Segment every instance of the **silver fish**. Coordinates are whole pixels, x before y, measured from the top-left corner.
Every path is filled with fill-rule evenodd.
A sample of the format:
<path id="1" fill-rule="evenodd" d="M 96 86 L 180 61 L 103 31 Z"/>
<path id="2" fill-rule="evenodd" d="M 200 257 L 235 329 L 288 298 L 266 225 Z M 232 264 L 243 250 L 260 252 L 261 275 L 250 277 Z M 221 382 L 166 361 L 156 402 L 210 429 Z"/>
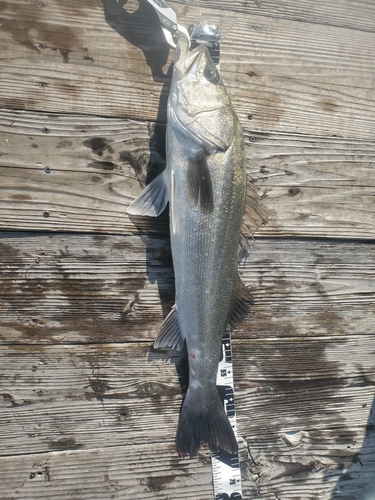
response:
<path id="1" fill-rule="evenodd" d="M 175 277 L 176 301 L 171 311 L 164 321 L 154 347 L 182 349 L 186 340 L 189 365 L 189 386 L 180 414 L 175 446 L 180 456 L 195 456 L 200 445 L 205 443 L 235 454 L 239 448 L 217 391 L 216 380 L 222 337 L 228 326 L 233 325 L 247 310 L 250 294 L 238 277 L 237 268 L 238 248 L 246 193 L 246 162 L 242 129 L 219 73 L 206 47 L 202 45 L 190 51 L 187 37 L 182 35 L 177 45 L 168 108 L 167 133 L 166 137 L 167 165 L 165 170 L 145 188 L 128 209 L 128 214 L 154 216 L 160 215 L 169 201 L 171 247 Z M 254 195 L 250 217 L 255 227 L 265 220 Z"/>

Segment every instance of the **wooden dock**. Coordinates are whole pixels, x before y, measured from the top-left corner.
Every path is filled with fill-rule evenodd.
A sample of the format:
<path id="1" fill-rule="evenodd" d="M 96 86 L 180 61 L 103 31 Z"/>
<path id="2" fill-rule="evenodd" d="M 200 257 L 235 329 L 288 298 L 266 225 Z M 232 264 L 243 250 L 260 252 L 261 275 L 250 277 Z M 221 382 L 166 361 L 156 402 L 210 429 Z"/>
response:
<path id="1" fill-rule="evenodd" d="M 165 44 L 155 16 L 143 0 L 5 0 L 0 3 L 0 352 L 0 500 L 214 500 L 209 453 L 203 448 L 195 459 L 179 459 L 173 446 L 179 410 L 186 385 L 186 359 L 179 353 L 152 350 L 152 342 L 174 299 L 173 273 L 166 218 L 133 222 L 125 210 L 146 183 L 164 168 L 165 114 L 173 55 Z M 359 500 L 362 491 L 375 477 L 375 249 L 375 2 L 368 0 L 262 0 L 258 1 L 178 0 L 169 2 L 184 26 L 205 20 L 222 26 L 221 71 L 245 131 L 248 169 L 270 215 L 269 223 L 256 232 L 249 257 L 239 263 L 242 278 L 253 289 L 254 301 L 250 314 L 233 334 L 236 403 L 244 500 Z"/>

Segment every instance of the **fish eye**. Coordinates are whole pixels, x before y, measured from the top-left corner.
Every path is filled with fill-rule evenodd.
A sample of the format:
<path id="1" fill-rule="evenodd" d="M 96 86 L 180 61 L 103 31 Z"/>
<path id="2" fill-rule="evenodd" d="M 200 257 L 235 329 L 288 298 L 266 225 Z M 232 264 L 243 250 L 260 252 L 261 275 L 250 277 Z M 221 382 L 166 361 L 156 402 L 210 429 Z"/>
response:
<path id="1" fill-rule="evenodd" d="M 212 68 L 213 67 L 206 67 L 204 73 L 204 77 L 211 83 L 215 84 L 219 82 L 220 78 L 220 76 L 217 70 Z"/>

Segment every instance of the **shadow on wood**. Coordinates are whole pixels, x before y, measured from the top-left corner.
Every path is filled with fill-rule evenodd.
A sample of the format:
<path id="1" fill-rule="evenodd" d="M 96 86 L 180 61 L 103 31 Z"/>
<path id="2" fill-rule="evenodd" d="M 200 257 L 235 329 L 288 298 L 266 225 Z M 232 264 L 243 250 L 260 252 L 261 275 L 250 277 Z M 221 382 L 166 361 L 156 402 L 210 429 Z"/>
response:
<path id="1" fill-rule="evenodd" d="M 160 22 L 154 10 L 146 1 L 142 0 L 139 3 L 139 8 L 132 13 L 126 12 L 126 5 L 129 0 L 102 0 L 104 8 L 105 19 L 108 25 L 118 33 L 122 37 L 135 46 L 141 49 L 144 54 L 146 61 L 152 72 L 154 80 L 157 81 L 166 76 L 163 72 L 163 67 L 167 61 L 170 48 L 166 41 L 161 28 Z"/>
<path id="2" fill-rule="evenodd" d="M 332 494 L 332 500 L 351 500 L 354 498 L 361 500 L 373 500 L 375 496 L 367 496 L 363 497 L 360 495 L 372 485 L 375 489 L 375 479 L 374 475 L 375 467 L 375 456 L 373 444 L 375 436 L 375 397 L 371 407 L 368 423 L 365 428 L 365 433 L 362 444 L 362 448 L 354 455 L 350 464 L 346 472 L 341 475 L 338 480 L 335 488 Z M 368 407 L 368 402 L 364 402 L 361 407 L 365 408 Z M 369 383 L 374 384 L 374 380 L 370 380 Z M 374 495 L 374 490 L 372 489 L 372 495 Z M 353 445 L 357 444 L 354 440 Z M 364 382 L 366 377 L 364 374 Z M 341 467 L 338 464 L 338 469 Z"/>

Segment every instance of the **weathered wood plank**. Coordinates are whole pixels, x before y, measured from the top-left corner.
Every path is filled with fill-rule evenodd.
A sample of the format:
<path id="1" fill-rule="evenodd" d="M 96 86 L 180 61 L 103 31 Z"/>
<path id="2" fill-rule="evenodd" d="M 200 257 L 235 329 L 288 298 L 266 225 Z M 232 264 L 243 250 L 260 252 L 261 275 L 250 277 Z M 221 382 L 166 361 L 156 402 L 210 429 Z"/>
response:
<path id="1" fill-rule="evenodd" d="M 182 367 L 181 354 L 150 352 L 149 344 L 104 344 L 100 345 L 31 346 L 9 346 L 1 348 L 1 394 L 3 402 L 0 408 L 2 455 L 17 455 L 16 477 L 9 473 L 7 464 L 14 464 L 14 458 L 1 459 L 1 474 L 7 474 L 7 480 L 2 482 L 3 495 L 25 476 L 17 498 L 21 497 L 35 482 L 51 481 L 56 490 L 55 498 L 77 488 L 77 478 L 70 483 L 68 492 L 59 478 L 58 462 L 67 475 L 75 477 L 76 470 L 88 469 L 87 481 L 92 475 L 99 494 L 107 486 L 105 476 L 114 472 L 112 467 L 123 467 L 116 472 L 127 487 L 141 488 L 145 480 L 143 474 L 137 474 L 133 483 L 127 475 L 131 459 L 135 470 L 143 467 L 156 483 L 163 483 L 163 498 L 179 498 L 179 489 L 185 487 L 197 494 L 193 484 L 205 480 L 204 494 L 195 498 L 210 498 L 208 470 L 201 467 L 208 454 L 203 450 L 198 459 L 181 461 L 177 458 L 173 441 L 181 399 L 180 386 L 186 384 L 186 370 Z M 329 498 L 336 481 L 345 469 L 345 491 L 355 491 L 366 485 L 366 475 L 373 471 L 375 451 L 373 404 L 375 373 L 373 363 L 374 337 L 359 335 L 353 339 L 340 337 L 275 339 L 267 338 L 234 342 L 235 387 L 239 438 L 245 491 L 254 495 L 257 489 L 262 498 L 270 498 L 276 493 L 281 497 L 291 491 L 296 495 L 304 488 L 306 495 L 318 491 L 323 499 Z M 23 464 L 35 468 L 25 474 Z M 178 476 L 171 484 L 164 478 Z M 84 453 L 74 454 L 66 450 L 79 450 Z"/>
<path id="2" fill-rule="evenodd" d="M 209 465 L 204 455 L 193 461 L 187 460 L 181 461 L 169 455 L 170 449 L 164 444 L 151 446 L 112 447 L 108 449 L 82 450 L 1 458 L 0 477 L 2 481 L 2 500 L 13 500 L 17 498 L 60 499 L 101 500 L 133 498 L 138 499 L 154 499 L 173 500 L 180 498 L 199 500 L 210 500 L 213 496 Z M 276 487 L 269 489 L 258 485 L 248 478 L 244 482 L 244 499 L 262 498 L 262 500 L 273 500 L 278 497 L 292 499 L 315 500 L 318 495 L 321 500 L 343 499 L 350 500 L 358 499 L 358 494 L 372 478 L 369 474 L 363 476 L 362 483 L 348 481 L 335 485 L 336 477 L 328 474 L 326 470 L 319 470 L 319 464 L 309 466 L 287 463 L 282 466 L 290 465 L 288 473 L 295 476 L 294 481 L 282 476 L 274 482 Z M 273 472 L 280 465 L 274 459 Z M 247 457 L 241 456 L 243 462 Z"/>
<path id="3" fill-rule="evenodd" d="M 135 229 L 125 212 L 128 205 L 140 189 L 137 173 L 141 181 L 146 181 L 150 136 L 147 125 L 120 120 L 110 120 L 82 117 L 78 118 L 41 114 L 36 115 L 10 112 L 2 115 L 4 121 L 1 131 L 1 211 L 2 227 L 13 229 L 34 229 L 55 230 L 62 227 L 66 231 L 129 232 Z"/>
<path id="4" fill-rule="evenodd" d="M 127 206 L 149 179 L 163 169 L 164 126 L 127 120 L 79 116 L 72 116 L 2 110 L 0 116 L 0 228 L 5 229 L 25 229 L 57 231 L 131 233 L 135 231 L 166 231 L 165 221 L 137 218 L 136 227 L 126 214 Z M 374 157 L 374 140 L 344 140 L 340 138 L 305 137 L 298 134 L 261 134 L 245 125 L 245 139 L 249 173 L 254 179 L 264 206 L 270 215 L 269 223 L 258 231 L 265 236 L 307 236 L 375 239 L 375 204 L 373 195 L 375 180 L 373 173 Z"/>
<path id="5" fill-rule="evenodd" d="M 147 444 L 168 442 L 174 452 L 174 436 L 171 430 L 176 428 L 182 398 L 176 366 L 182 364 L 182 354 L 152 353 L 150 343 L 130 344 L 71 345 L 49 346 L 14 346 L 1 349 L 2 367 L 1 398 L 2 402 L 0 413 L 5 425 L 0 432 L 0 439 L 3 444 L 1 455 L 37 453 L 56 450 L 101 448 L 135 444 Z"/>
<path id="6" fill-rule="evenodd" d="M 211 498 L 210 477 L 206 469 L 202 477 L 186 471 L 173 482 L 164 478 L 175 476 L 177 467 L 195 466 L 196 462 L 185 461 L 181 464 L 174 454 L 173 437 L 186 376 L 181 356 L 150 352 L 150 346 L 162 317 L 162 306 L 172 302 L 171 268 L 165 239 L 148 239 L 146 244 L 138 237 L 74 235 L 22 235 L 15 233 L 2 239 L 2 338 L 2 360 L 1 392 L 3 401 L 0 410 L 3 429 L 0 436 L 7 454 L 22 454 L 1 459 L 5 499 L 29 494 L 41 498 L 65 498 L 80 493 L 82 498 L 106 498 L 108 488 L 106 474 L 118 475 L 120 499 L 126 487 L 145 498 L 180 498 L 186 488 L 196 498 Z M 240 267 L 244 281 L 253 287 L 255 303 L 247 320 L 235 331 L 233 345 L 238 423 L 245 497 L 315 499 L 318 492 L 321 499 L 344 498 L 350 500 L 369 482 L 374 466 L 374 396 L 373 337 L 374 255 L 371 243 L 326 241 L 257 239 L 248 258 Z M 155 460 L 145 474 L 153 479 L 152 488 L 145 491 L 145 477 L 140 473 L 134 481 L 113 465 L 113 459 L 127 472 L 130 460 L 135 471 L 148 465 L 147 451 L 151 448 Z M 157 277 L 165 295 L 161 305 L 156 287 L 147 289 L 148 277 Z M 118 319 L 118 313 L 130 301 L 128 316 L 134 318 L 126 325 Z M 96 486 L 96 494 L 87 488 L 83 494 L 81 469 L 86 471 L 83 478 Z M 124 332 L 128 340 L 149 340 L 141 344 L 109 343 L 124 340 Z M 59 472 L 62 468 L 71 479 L 68 483 L 60 479 Z M 202 482 L 206 485 L 198 493 L 194 486 Z M 77 345 L 76 341 L 105 343 Z M 159 493 L 153 489 L 155 484 L 163 484 Z M 207 460 L 207 453 L 201 453 L 200 460 Z M 21 491 L 19 478 L 25 476 Z M 9 316 L 18 319 L 10 325 Z M 44 345 L 58 341 L 61 345 Z"/>
<path id="7" fill-rule="evenodd" d="M 2 281 L 1 296 L 2 337 L 4 342 L 77 342 L 129 341 L 149 339 L 151 330 L 154 336 L 163 318 L 160 295 L 164 302 L 164 309 L 173 306 L 173 271 L 168 243 L 164 239 L 146 238 L 146 244 L 138 237 L 50 235 L 25 236 L 21 235 L 1 240 Z"/>
<path id="8" fill-rule="evenodd" d="M 154 341 L 163 318 L 169 311 L 174 299 L 173 272 L 168 240 L 150 236 L 144 241 L 139 237 L 43 234 L 30 235 L 5 233 L 0 241 L 1 278 L 0 299 L 0 343 L 37 343 Z M 249 315 L 235 332 L 236 338 L 277 336 L 281 337 L 338 335 L 350 337 L 359 334 L 373 335 L 375 283 L 373 279 L 375 264 L 373 244 L 351 242 L 268 239 L 258 239 L 251 246 L 250 257 L 239 264 L 244 281 L 253 289 L 254 302 Z"/>
<path id="9" fill-rule="evenodd" d="M 119 233 L 127 236 L 0 233 L 0 421 L 0 465 L 1 499 L 8 500 L 32 498 L 106 500 L 110 498 L 213 499 L 208 453 L 203 449 L 196 460 L 179 460 L 173 443 L 182 393 L 186 384 L 186 363 L 181 354 L 150 351 L 161 322 L 173 303 L 173 275 L 165 221 L 130 221 L 124 212 L 130 201 L 163 165 L 163 129 L 171 56 L 144 3 L 105 0 L 92 2 L 22 0 L 2 1 L 0 101 L 0 121 L 0 229 Z M 374 336 L 375 255 L 370 241 L 279 240 L 280 236 L 374 239 L 374 92 L 373 2 L 340 0 L 334 3 L 302 1 L 222 2 L 218 0 L 171 1 L 183 25 L 205 18 L 220 23 L 223 32 L 222 72 L 245 130 L 248 166 L 271 217 L 258 234 L 274 238 L 258 238 L 239 265 L 244 281 L 254 289 L 254 304 L 248 317 L 233 334 L 236 396 L 244 499 L 354 500 L 372 478 L 375 467 Z M 135 232 L 148 236 L 128 236 Z"/>
<path id="10" fill-rule="evenodd" d="M 3 29 L 0 35 L 4 55 L 0 93 L 0 105 L 12 108 L 133 118 L 152 120 L 165 120 L 165 106 L 169 82 L 167 72 L 168 52 L 146 6 L 135 13 L 129 14 L 115 1 L 103 0 L 103 4 L 84 0 L 77 9 L 70 0 L 62 2 L 52 1 L 40 8 L 35 0 L 26 5 L 20 0 L 3 3 Z M 185 2 L 173 4 L 182 23 L 187 25 L 201 18 L 212 19 L 220 24 L 223 33 L 222 56 L 222 71 L 236 107 L 243 122 L 250 113 L 253 117 L 253 129 L 260 131 L 360 138 L 372 139 L 375 122 L 373 85 L 375 61 L 372 46 L 373 33 L 335 26 L 327 30 L 326 24 L 293 21 L 286 19 L 276 19 L 266 14 L 268 8 L 255 8 L 258 15 L 223 10 L 220 3 L 204 3 L 190 10 Z M 357 6 L 359 23 L 364 19 L 365 5 L 357 1 L 340 16 L 356 18 Z M 298 7 L 298 20 L 307 17 L 314 19 L 314 12 L 306 2 Z M 320 2 L 316 10 L 325 11 Z"/>
<path id="11" fill-rule="evenodd" d="M 373 325 L 366 321 L 372 317 L 372 306 L 375 289 L 372 267 L 375 254 L 373 244 L 357 244 L 352 242 L 340 243 L 336 241 L 285 240 L 257 239 L 251 247 L 250 257 L 244 266 L 240 266 L 243 280 L 253 289 L 255 303 L 250 314 L 243 324 L 246 330 L 262 336 L 267 333 L 279 336 L 340 334 L 350 336 L 355 335 L 357 331 L 373 335 Z M 362 313 L 368 318 L 363 322 Z M 237 334 L 242 331 L 240 326 Z"/>
<path id="12" fill-rule="evenodd" d="M 247 14 L 291 20 L 305 23 L 322 24 L 326 26 L 330 26 L 343 27 L 371 32 L 375 32 L 374 26 L 372 22 L 375 15 L 375 6 L 372 1 L 364 0 L 359 0 L 354 3 L 347 0 L 338 0 L 334 2 L 318 2 L 311 3 L 310 0 L 301 0 L 297 2 L 293 0 L 285 0 L 281 3 L 277 0 L 261 0 L 251 1 L 233 0 L 224 4 L 221 0 L 191 0 L 189 3 L 196 8 L 208 7 L 214 9 L 220 9 L 229 12 L 239 12 L 243 14 Z M 172 4 L 175 3 L 186 4 L 185 0 L 173 0 Z"/>
<path id="13" fill-rule="evenodd" d="M 133 102 L 137 102 L 138 116 L 157 115 L 158 102 L 163 80 L 162 68 L 167 61 L 168 49 L 161 35 L 161 30 L 156 21 L 156 15 L 152 16 L 152 9 L 143 10 L 136 18 L 129 17 L 117 2 L 110 2 L 114 8 L 111 24 L 117 23 L 118 33 L 106 23 L 102 2 L 85 0 L 78 5 L 72 0 L 44 2 L 2 1 L 2 29 L 0 37 L 4 58 L 1 89 L 2 103 L 12 108 L 84 113 L 134 117 L 132 113 Z M 159 82 L 154 82 L 148 64 L 159 78 Z M 141 76 L 135 86 L 133 73 Z M 20 80 L 16 75 L 20 71 L 25 76 Z M 139 47 L 133 43 L 138 42 Z"/>
<path id="14" fill-rule="evenodd" d="M 195 500 L 210 499 L 213 495 L 211 481 L 211 469 L 206 462 L 207 456 L 201 455 L 200 459 L 193 461 L 182 461 L 171 452 L 169 445 L 162 444 L 158 445 L 118 446 L 106 449 L 92 449 L 88 451 L 81 450 L 31 455 L 21 455 L 0 459 L 1 468 L 0 475 L 2 482 L 2 500 L 27 499 L 95 500 L 126 499 L 157 499 L 174 500 L 179 497 Z"/>
<path id="15" fill-rule="evenodd" d="M 153 351 L 150 343 L 33 346 L 1 346 L 1 419 L 4 424 L 0 431 L 0 438 L 3 445 L 0 455 L 39 453 L 51 450 L 100 448 L 118 445 L 156 443 L 163 441 L 174 444 L 174 434 L 183 393 L 187 384 L 187 367 L 184 353 Z M 325 437 L 341 428 L 342 435 L 363 432 L 371 411 L 375 378 L 372 352 L 375 347 L 375 338 L 358 334 L 354 339 L 339 337 L 301 338 L 276 339 L 271 337 L 260 339 L 245 339 L 233 342 L 236 398 L 240 436 L 248 436 L 256 449 L 258 440 L 265 439 L 267 449 L 274 434 L 278 436 L 275 451 L 285 451 L 279 437 L 288 432 L 313 432 L 314 439 Z M 331 450 L 321 451 L 331 457 Z M 332 440 L 331 445 L 343 445 Z"/>

